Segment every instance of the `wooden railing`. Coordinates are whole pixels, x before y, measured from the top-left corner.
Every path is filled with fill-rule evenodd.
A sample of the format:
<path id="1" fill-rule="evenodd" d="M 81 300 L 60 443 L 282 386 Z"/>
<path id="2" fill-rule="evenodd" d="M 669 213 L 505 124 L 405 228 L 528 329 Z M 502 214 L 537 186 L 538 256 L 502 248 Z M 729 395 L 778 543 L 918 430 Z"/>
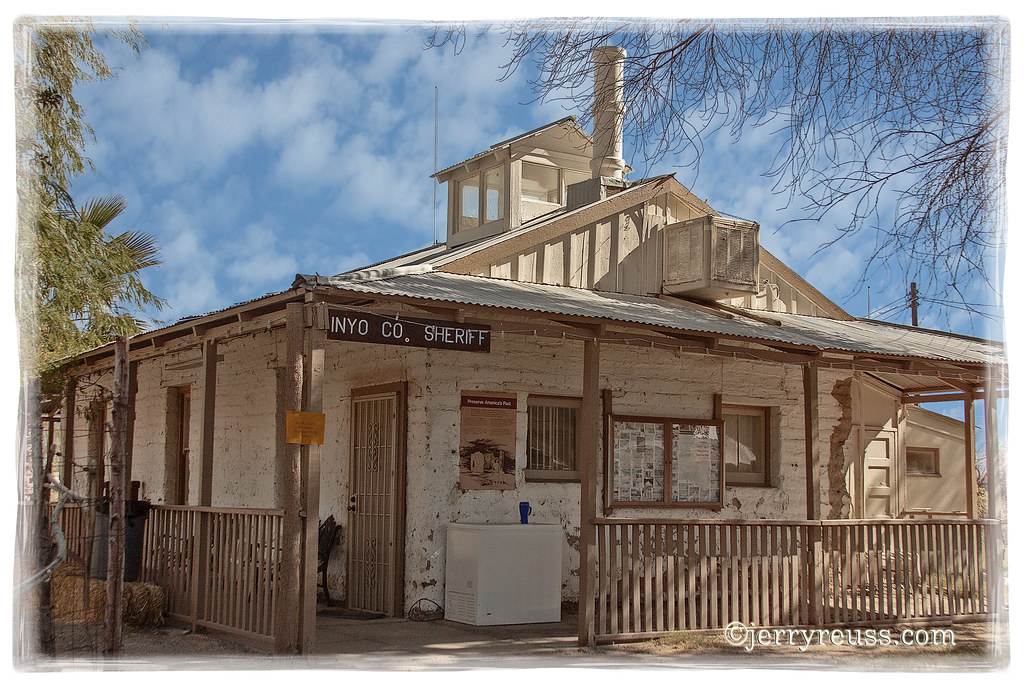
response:
<path id="1" fill-rule="evenodd" d="M 174 506 L 153 506 L 147 523 L 143 557 L 142 580 L 156 583 L 165 589 L 168 599 L 167 611 L 170 615 L 204 627 L 244 635 L 268 645 L 273 643 L 278 578 L 280 571 L 283 511 L 277 510 L 238 509 Z"/>
<path id="2" fill-rule="evenodd" d="M 734 621 L 757 626 L 783 626 L 894 622 L 910 619 L 942 619 L 987 614 L 990 610 L 987 579 L 992 560 L 988 538 L 999 526 L 989 520 L 707 521 L 597 519 L 596 523 L 598 568 L 596 584 L 595 627 L 599 642 L 651 636 L 673 631 L 719 629 Z"/>
<path id="3" fill-rule="evenodd" d="M 247 637 L 262 645 L 272 645 L 277 604 L 277 581 L 280 571 L 283 510 L 245 509 L 156 505 L 151 507 L 145 529 L 140 580 L 157 584 L 164 589 L 167 601 L 164 609 L 169 616 L 197 625 Z M 69 558 L 88 562 L 93 536 L 89 529 L 90 517 L 87 507 L 69 503 L 62 509 L 59 523 L 65 535 Z"/>
<path id="4" fill-rule="evenodd" d="M 823 521 L 819 565 L 826 589 L 823 618 L 824 623 L 882 622 L 971 616 L 989 613 L 988 569 L 993 563 L 988 536 L 998 530 L 996 523 L 985 520 L 912 520 L 890 521 Z M 1001 577 L 1001 569 L 993 577 Z"/>
<path id="5" fill-rule="evenodd" d="M 87 560 L 91 550 L 91 531 L 89 531 L 89 512 L 88 507 L 69 502 L 61 508 L 59 525 L 63 532 L 67 546 L 68 556 L 74 560 L 82 562 Z M 51 514 L 56 506 L 51 504 Z"/>

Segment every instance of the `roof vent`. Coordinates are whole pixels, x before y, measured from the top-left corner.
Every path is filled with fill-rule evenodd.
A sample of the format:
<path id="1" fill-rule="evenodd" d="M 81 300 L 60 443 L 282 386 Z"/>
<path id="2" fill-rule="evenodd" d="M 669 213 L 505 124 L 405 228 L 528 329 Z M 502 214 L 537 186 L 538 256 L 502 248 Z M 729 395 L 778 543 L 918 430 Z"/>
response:
<path id="1" fill-rule="evenodd" d="M 706 216 L 668 225 L 664 230 L 664 293 L 681 294 L 704 300 L 720 300 L 757 292 L 757 272 L 759 260 L 758 223 L 726 219 L 716 216 Z"/>

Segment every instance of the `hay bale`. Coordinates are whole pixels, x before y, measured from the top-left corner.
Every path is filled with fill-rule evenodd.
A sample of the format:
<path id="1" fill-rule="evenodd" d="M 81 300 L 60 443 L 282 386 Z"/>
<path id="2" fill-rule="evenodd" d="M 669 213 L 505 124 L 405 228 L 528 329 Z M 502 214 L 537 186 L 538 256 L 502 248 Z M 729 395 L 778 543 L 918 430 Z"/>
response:
<path id="1" fill-rule="evenodd" d="M 82 566 L 74 563 L 63 563 L 54 573 L 51 579 L 51 600 L 55 617 L 75 621 L 104 621 L 106 581 L 88 578 Z M 155 584 L 140 582 L 125 582 L 122 603 L 122 620 L 124 625 L 139 626 L 162 626 L 165 601 L 165 591 Z M 84 605 L 86 585 L 88 585 L 88 603 Z"/>
<path id="2" fill-rule="evenodd" d="M 73 621 L 104 621 L 105 581 L 89 579 L 81 565 L 73 563 L 63 563 L 54 572 L 51 578 L 51 601 L 55 618 L 61 618 Z M 88 586 L 88 602 L 85 601 L 85 594 Z"/>
<path id="3" fill-rule="evenodd" d="M 163 614 L 165 602 L 165 591 L 156 584 L 141 582 L 124 583 L 124 595 L 122 609 L 122 617 L 125 624 L 135 626 L 163 626 Z"/>

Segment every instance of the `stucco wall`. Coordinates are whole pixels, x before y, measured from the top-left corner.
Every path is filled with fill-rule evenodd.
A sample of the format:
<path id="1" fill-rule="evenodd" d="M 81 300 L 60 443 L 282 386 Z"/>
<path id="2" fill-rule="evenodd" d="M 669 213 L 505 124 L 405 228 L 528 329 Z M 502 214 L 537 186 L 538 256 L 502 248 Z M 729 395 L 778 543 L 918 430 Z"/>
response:
<path id="1" fill-rule="evenodd" d="M 939 452 L 939 476 L 908 474 L 906 478 L 906 508 L 939 512 L 962 512 L 966 511 L 965 459 L 963 434 L 964 426 L 962 422 L 925 410 L 911 407 L 907 412 L 907 428 L 905 440 L 907 447 L 936 448 Z"/>
<path id="2" fill-rule="evenodd" d="M 579 483 L 525 482 L 527 416 L 526 407 L 529 394 L 582 395 L 582 343 L 511 334 L 494 338 L 491 355 L 426 350 L 404 351 L 391 347 L 329 342 L 325 374 L 325 409 L 329 427 L 322 462 L 321 519 L 332 513 L 344 526 L 347 518 L 350 395 L 352 388 L 398 381 L 408 382 L 408 437 L 405 590 L 407 607 L 422 597 L 443 604 L 444 560 L 448 522 L 516 522 L 519 501 L 529 501 L 535 510 L 531 522 L 561 525 L 564 534 L 562 598 L 573 601 L 578 594 Z M 721 393 L 727 403 L 778 407 L 778 418 L 773 487 L 727 487 L 723 510 L 659 510 L 658 515 L 685 518 L 804 518 L 805 510 L 803 395 L 801 369 L 747 361 L 702 357 L 634 346 L 608 345 L 602 347 L 602 388 L 611 389 L 615 413 L 705 418 L 712 417 L 714 393 Z M 514 392 L 518 399 L 516 458 L 518 487 L 512 491 L 460 491 L 458 483 L 459 406 L 462 392 Z M 821 449 L 827 454 L 829 425 L 842 410 L 826 393 L 821 402 Z M 344 595 L 344 541 L 333 555 L 329 572 L 332 588 Z M 823 376 L 821 386 L 830 387 L 834 378 Z M 625 516 L 631 511 L 619 509 L 614 515 Z"/>
<path id="3" fill-rule="evenodd" d="M 582 342 L 509 334 L 494 336 L 490 355 L 328 341 L 325 363 L 324 402 L 327 424 L 321 464 L 320 520 L 330 515 L 347 528 L 352 389 L 394 382 L 407 382 L 407 499 L 405 549 L 405 609 L 422 597 L 443 604 L 447 523 L 453 522 L 517 522 L 519 501 L 530 501 L 534 511 L 531 522 L 560 525 L 565 539 L 562 549 L 562 598 L 574 601 L 578 595 L 579 483 L 525 482 L 528 395 L 582 395 Z M 776 418 L 772 487 L 727 487 L 722 510 L 658 510 L 657 517 L 804 519 L 805 513 L 803 391 L 801 368 L 608 343 L 601 348 L 601 388 L 610 390 L 615 414 L 710 418 L 716 392 L 728 403 L 774 407 Z M 283 330 L 234 337 L 218 345 L 213 505 L 269 507 L 278 506 L 276 447 L 283 409 L 278 400 L 284 344 Z M 193 451 L 192 499 L 195 503 L 202 411 L 202 357 L 194 345 L 169 356 L 143 361 L 139 364 L 133 478 L 144 481 L 144 495 L 156 504 L 165 500 L 167 392 L 171 386 L 192 387 L 191 443 Z M 460 491 L 457 453 L 462 392 L 514 392 L 518 399 L 516 450 L 517 488 L 511 491 Z M 821 475 L 824 490 L 831 424 L 840 418 L 842 407 L 829 393 L 836 382 L 849 374 L 822 372 L 819 381 Z M 345 532 L 332 557 L 329 571 L 333 597 L 344 596 Z M 86 454 L 84 421 L 78 423 L 77 460 Z M 629 516 L 629 509 L 617 509 L 613 516 Z"/>

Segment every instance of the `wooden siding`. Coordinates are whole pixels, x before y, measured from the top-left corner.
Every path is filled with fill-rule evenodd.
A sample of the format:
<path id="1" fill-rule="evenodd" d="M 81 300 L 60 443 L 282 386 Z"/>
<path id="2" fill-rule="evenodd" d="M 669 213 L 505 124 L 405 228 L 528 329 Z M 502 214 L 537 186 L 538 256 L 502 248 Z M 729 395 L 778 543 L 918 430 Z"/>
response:
<path id="1" fill-rule="evenodd" d="M 700 216 L 699 211 L 670 193 L 663 193 L 647 201 L 547 238 L 479 266 L 476 270 L 496 278 L 644 295 L 660 293 L 663 277 L 662 228 L 668 223 Z"/>

